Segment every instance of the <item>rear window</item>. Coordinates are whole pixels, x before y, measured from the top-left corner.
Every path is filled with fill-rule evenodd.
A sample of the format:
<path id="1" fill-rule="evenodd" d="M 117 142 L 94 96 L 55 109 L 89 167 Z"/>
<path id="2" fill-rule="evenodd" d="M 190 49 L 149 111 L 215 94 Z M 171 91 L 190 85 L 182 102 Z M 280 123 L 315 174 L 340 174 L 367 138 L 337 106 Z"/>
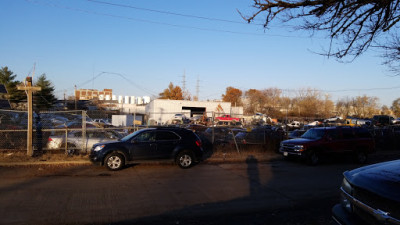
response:
<path id="1" fill-rule="evenodd" d="M 156 136 L 156 140 L 161 140 L 159 141 L 168 140 L 177 140 L 181 138 L 176 134 L 172 132 L 168 131 L 157 131 Z"/>

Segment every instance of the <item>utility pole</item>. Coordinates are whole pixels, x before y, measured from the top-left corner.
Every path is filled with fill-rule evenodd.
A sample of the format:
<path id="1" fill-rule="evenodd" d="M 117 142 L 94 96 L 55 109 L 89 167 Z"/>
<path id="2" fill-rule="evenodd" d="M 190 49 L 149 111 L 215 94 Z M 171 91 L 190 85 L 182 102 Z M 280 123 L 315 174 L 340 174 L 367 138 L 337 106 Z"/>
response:
<path id="1" fill-rule="evenodd" d="M 19 90 L 25 90 L 27 94 L 28 110 L 28 122 L 27 141 L 27 155 L 29 156 L 33 156 L 33 140 L 32 136 L 33 130 L 33 100 L 32 93 L 36 91 L 40 91 L 42 87 L 36 87 L 32 86 L 32 77 L 26 77 L 24 84 L 24 86 L 21 85 L 16 87 Z"/>
<path id="2" fill-rule="evenodd" d="M 74 85 L 74 89 L 75 91 L 74 95 L 75 103 L 75 110 L 77 110 L 77 87 L 78 86 Z"/>
<path id="3" fill-rule="evenodd" d="M 182 91 L 185 92 L 186 88 L 186 77 L 185 70 L 184 70 L 182 82 Z"/>
<path id="4" fill-rule="evenodd" d="M 199 76 L 197 76 L 196 89 L 196 96 L 198 102 L 199 100 Z"/>

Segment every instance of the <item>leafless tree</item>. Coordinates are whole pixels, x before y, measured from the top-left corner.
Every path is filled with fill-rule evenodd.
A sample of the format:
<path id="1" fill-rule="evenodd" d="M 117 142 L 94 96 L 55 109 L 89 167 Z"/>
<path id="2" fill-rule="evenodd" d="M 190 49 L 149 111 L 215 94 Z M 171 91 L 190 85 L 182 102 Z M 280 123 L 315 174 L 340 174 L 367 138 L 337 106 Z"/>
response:
<path id="1" fill-rule="evenodd" d="M 323 54 L 327 56 L 332 56 L 341 59 L 347 55 L 353 59 L 365 52 L 370 47 L 376 46 L 385 48 L 387 58 L 386 63 L 389 64 L 396 62 L 391 59 L 398 59 L 400 54 L 399 38 L 391 44 L 386 44 L 386 40 L 380 45 L 377 40 L 384 36 L 389 37 L 396 34 L 400 17 L 400 0 L 254 0 L 253 6 L 257 9 L 250 17 L 243 16 L 249 23 L 254 21 L 255 17 L 260 17 L 261 14 L 266 16 L 265 19 L 264 27 L 268 29 L 271 22 L 280 19 L 285 23 L 296 22 L 298 29 L 308 30 L 313 32 L 320 31 L 324 31 L 328 32 L 330 39 L 330 44 L 328 49 Z"/>

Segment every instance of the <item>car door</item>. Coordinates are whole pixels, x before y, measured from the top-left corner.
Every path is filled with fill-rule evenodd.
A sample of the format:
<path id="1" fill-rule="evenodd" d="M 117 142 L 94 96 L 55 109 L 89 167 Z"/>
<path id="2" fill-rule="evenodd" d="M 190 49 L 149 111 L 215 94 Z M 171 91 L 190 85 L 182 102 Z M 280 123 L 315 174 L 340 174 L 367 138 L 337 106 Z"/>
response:
<path id="1" fill-rule="evenodd" d="M 351 127 L 343 127 L 341 128 L 342 140 L 341 139 L 342 146 L 340 150 L 339 148 L 337 152 L 341 152 L 343 153 L 352 151 L 355 145 L 355 138 L 354 129 Z"/>
<path id="2" fill-rule="evenodd" d="M 175 133 L 171 131 L 167 131 L 159 130 L 160 131 L 156 131 L 157 153 L 157 158 L 163 159 L 167 159 L 170 158 L 173 152 L 180 140 L 180 136 L 179 136 Z"/>
<path id="3" fill-rule="evenodd" d="M 155 137 L 155 130 L 148 130 L 150 131 L 145 131 L 140 133 L 131 139 L 129 143 L 129 151 L 131 156 L 133 160 L 138 159 L 152 159 L 157 158 L 157 147 Z"/>
<path id="4" fill-rule="evenodd" d="M 326 132 L 323 143 L 321 147 L 322 147 L 325 153 L 334 153 L 332 154 L 339 152 L 344 148 L 344 144 L 343 140 L 342 135 L 339 129 L 327 129 Z"/>

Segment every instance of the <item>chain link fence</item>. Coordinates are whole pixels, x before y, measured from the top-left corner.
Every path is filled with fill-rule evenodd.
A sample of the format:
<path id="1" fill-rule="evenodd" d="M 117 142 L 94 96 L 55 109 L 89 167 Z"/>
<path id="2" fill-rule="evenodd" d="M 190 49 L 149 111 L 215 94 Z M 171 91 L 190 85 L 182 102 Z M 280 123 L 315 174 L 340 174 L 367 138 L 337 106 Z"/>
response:
<path id="1" fill-rule="evenodd" d="M 234 151 L 241 152 L 256 148 L 265 151 L 278 151 L 280 142 L 287 138 L 287 131 L 280 125 L 268 125 L 264 122 L 254 121 L 254 118 L 235 114 L 226 114 L 211 112 L 193 113 L 187 112 L 165 113 L 151 113 L 147 115 L 143 115 L 143 119 L 139 121 L 135 116 L 131 114 L 132 120 L 126 121 L 123 126 L 100 123 L 99 114 L 96 121 L 89 117 L 87 111 L 55 111 L 53 112 L 42 112 L 34 114 L 33 129 L 33 139 L 34 151 L 61 152 L 69 154 L 87 154 L 94 143 L 117 140 L 130 133 L 143 128 L 154 126 L 176 126 L 194 130 L 203 141 L 203 145 L 206 150 L 217 151 Z M 27 149 L 27 137 L 28 117 L 26 112 L 7 110 L 0 110 L 0 150 L 23 151 Z M 400 149 L 400 126 L 390 126 L 386 127 L 371 127 L 370 130 L 376 142 L 377 150 L 387 150 Z M 224 119 L 224 115 L 231 116 Z"/>

